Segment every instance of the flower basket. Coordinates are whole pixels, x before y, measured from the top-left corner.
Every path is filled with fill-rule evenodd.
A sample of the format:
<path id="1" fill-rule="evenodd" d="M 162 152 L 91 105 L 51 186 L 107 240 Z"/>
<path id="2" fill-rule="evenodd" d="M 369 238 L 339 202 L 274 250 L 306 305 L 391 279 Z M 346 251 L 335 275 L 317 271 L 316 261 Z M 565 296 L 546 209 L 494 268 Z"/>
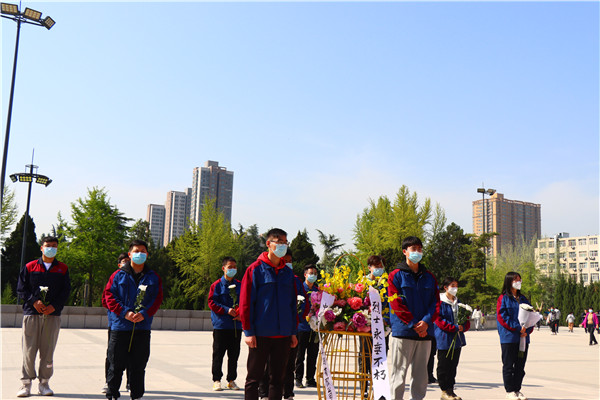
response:
<path id="1" fill-rule="evenodd" d="M 322 351 L 326 354 L 331 376 L 338 400 L 352 400 L 356 399 L 373 400 L 371 369 L 371 362 L 372 342 L 371 333 L 340 331 L 321 331 Z M 322 353 L 319 353 L 317 364 L 317 382 L 318 400 L 325 399 L 325 390 L 322 362 Z"/>

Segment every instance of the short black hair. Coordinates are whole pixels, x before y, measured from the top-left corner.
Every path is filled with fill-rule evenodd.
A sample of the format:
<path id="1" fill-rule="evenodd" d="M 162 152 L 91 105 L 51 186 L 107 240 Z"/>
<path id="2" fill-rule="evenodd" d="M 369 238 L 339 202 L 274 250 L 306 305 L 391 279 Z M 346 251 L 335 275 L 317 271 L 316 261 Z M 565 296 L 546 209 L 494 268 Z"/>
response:
<path id="1" fill-rule="evenodd" d="M 228 256 L 227 256 L 222 259 L 222 266 L 226 266 L 228 262 L 233 262 L 237 264 L 237 262 L 234 257 Z"/>
<path id="2" fill-rule="evenodd" d="M 306 272 L 311 269 L 315 269 L 318 276 L 319 271 L 315 264 L 309 264 L 305 266 L 304 265 L 303 271 Z"/>
<path id="3" fill-rule="evenodd" d="M 442 283 L 441 288 L 444 288 L 450 285 L 454 282 L 458 282 L 455 278 L 451 277 L 446 277 Z"/>
<path id="4" fill-rule="evenodd" d="M 423 245 L 421 239 L 415 236 L 407 236 L 402 242 L 402 250 L 404 250 L 412 246 L 417 245 L 422 247 Z"/>
<path id="5" fill-rule="evenodd" d="M 128 253 L 124 253 L 126 252 L 122 253 L 121 253 L 118 258 L 118 264 L 120 264 L 121 263 L 123 259 L 129 259 L 129 257 Z"/>
<path id="6" fill-rule="evenodd" d="M 517 272 L 511 271 L 506 274 L 504 282 L 502 289 L 502 294 L 512 294 L 512 286 L 513 280 L 517 277 L 518 277 L 522 279 L 519 273 Z M 517 296 L 520 296 L 520 290 L 517 290 Z"/>
<path id="7" fill-rule="evenodd" d="M 292 251 L 290 247 L 288 246 L 285 256 L 289 256 L 292 257 Z"/>
<path id="8" fill-rule="evenodd" d="M 368 266 L 374 265 L 373 266 L 381 264 L 383 267 L 383 257 L 377 255 L 373 255 L 369 257 L 367 261 Z"/>
<path id="9" fill-rule="evenodd" d="M 143 240 L 140 239 L 136 239 L 132 241 L 129 246 L 129 251 L 131 251 L 133 247 L 138 246 L 143 246 L 147 249 L 145 250 L 148 251 L 148 243 Z"/>
<path id="10" fill-rule="evenodd" d="M 280 239 L 282 236 L 286 236 L 287 238 L 287 234 L 284 230 L 277 228 L 272 228 L 274 229 L 269 230 L 266 235 L 266 240 L 276 239 Z"/>
<path id="11" fill-rule="evenodd" d="M 42 247 L 45 243 L 59 243 L 58 238 L 57 238 L 53 236 L 46 236 L 41 239 L 41 243 Z"/>

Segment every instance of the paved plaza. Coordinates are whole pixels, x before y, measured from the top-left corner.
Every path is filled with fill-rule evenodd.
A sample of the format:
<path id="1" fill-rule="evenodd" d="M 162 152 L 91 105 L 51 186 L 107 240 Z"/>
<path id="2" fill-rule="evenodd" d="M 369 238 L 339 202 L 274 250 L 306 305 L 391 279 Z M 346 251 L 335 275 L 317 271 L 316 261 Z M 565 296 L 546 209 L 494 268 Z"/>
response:
<path id="1" fill-rule="evenodd" d="M 530 399 L 565 400 L 600 400 L 600 346 L 588 346 L 588 334 L 578 327 L 573 334 L 562 327 L 558 335 L 553 335 L 543 326 L 540 331 L 534 331 L 522 390 Z M 212 333 L 204 331 L 152 331 L 151 355 L 146 374 L 146 400 L 159 399 L 185 400 L 202 399 L 243 399 L 243 391 L 231 391 L 213 392 L 211 378 L 211 355 Z M 105 399 L 100 391 L 104 382 L 104 362 L 106 351 L 107 331 L 98 329 L 61 329 L 55 357 L 55 373 L 50 383 L 56 398 L 79 399 Z M 456 392 L 465 400 L 504 399 L 505 395 L 502 383 L 499 339 L 496 331 L 467 332 L 467 347 L 463 350 L 458 370 Z M 2 328 L 2 399 L 14 399 L 20 383 L 21 355 L 21 328 Z M 243 387 L 246 371 L 247 346 L 242 343 L 237 383 Z M 317 399 L 317 389 L 295 389 L 297 400 Z M 430 385 L 426 399 L 440 399 L 440 391 L 438 385 Z M 128 392 L 122 392 L 122 399 L 128 400 Z M 37 393 L 37 381 L 32 392 Z M 34 394 L 31 398 L 41 398 Z"/>

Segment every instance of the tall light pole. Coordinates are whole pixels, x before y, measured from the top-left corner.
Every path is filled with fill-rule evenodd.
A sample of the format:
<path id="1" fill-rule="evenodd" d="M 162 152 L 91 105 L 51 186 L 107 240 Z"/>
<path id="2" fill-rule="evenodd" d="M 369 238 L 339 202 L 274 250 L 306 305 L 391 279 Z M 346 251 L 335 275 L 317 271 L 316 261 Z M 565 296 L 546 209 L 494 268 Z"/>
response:
<path id="1" fill-rule="evenodd" d="M 17 23 L 17 29 L 15 49 L 10 93 L 4 145 L 0 183 L 0 210 L 3 204 L 3 198 L 5 182 L 6 169 L 8 150 L 14 93 L 17 61 L 21 24 L 24 23 L 45 27 L 49 30 L 54 26 L 55 21 L 48 16 L 42 19 L 42 13 L 38 11 L 27 8 L 22 12 L 19 10 L 19 6 L 15 4 L 1 3 L 0 11 L 1 17 L 13 20 Z"/>
<path id="2" fill-rule="evenodd" d="M 486 189 L 482 187 L 481 188 L 477 188 L 477 192 L 482 194 L 482 229 L 483 227 L 482 233 L 485 234 L 486 232 L 486 207 L 485 196 L 487 193 L 490 197 L 497 191 L 494 189 Z M 486 259 L 484 259 L 483 274 L 484 282 L 486 282 L 486 276 L 487 260 L 486 262 L 487 256 L 487 247 L 483 250 L 485 251 Z"/>
<path id="3" fill-rule="evenodd" d="M 23 226 L 23 238 L 21 256 L 21 264 L 20 268 L 23 269 L 25 264 L 25 257 L 27 233 L 27 225 L 29 214 L 31 196 L 32 184 L 35 179 L 36 183 L 45 185 L 46 187 L 53 181 L 46 176 L 33 173 L 34 169 L 37 171 L 38 166 L 33 165 L 33 155 L 32 157 L 32 164 L 25 166 L 29 168 L 29 172 L 12 174 L 10 177 L 13 182 L 25 182 L 29 183 L 25 218 Z"/>

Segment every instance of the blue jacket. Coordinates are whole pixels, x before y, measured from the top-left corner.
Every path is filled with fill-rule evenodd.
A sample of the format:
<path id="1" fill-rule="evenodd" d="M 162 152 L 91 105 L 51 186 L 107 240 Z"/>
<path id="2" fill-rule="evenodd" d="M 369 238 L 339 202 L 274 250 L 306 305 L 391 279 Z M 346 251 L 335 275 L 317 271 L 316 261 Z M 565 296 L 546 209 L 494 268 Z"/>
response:
<path id="1" fill-rule="evenodd" d="M 268 252 L 263 252 L 255 262 L 248 267 L 243 277 L 240 298 L 240 309 L 243 329 L 245 336 L 283 337 L 297 334 L 298 317 L 297 304 L 297 294 L 293 271 L 286 267 L 282 259 L 279 265 L 273 266 L 268 258 Z"/>
<path id="2" fill-rule="evenodd" d="M 46 304 L 54 306 L 55 310 L 51 315 L 59 316 L 69 297 L 71 287 L 69 274 L 67 265 L 54 259 L 49 269 L 46 270 L 42 257 L 27 264 L 20 272 L 18 277 L 17 292 L 19 297 L 23 299 L 23 311 L 24 315 L 41 315 L 32 305 L 38 300 L 42 300 L 43 296 L 40 292 L 40 286 L 46 286 L 49 288 L 46 294 Z"/>
<path id="3" fill-rule="evenodd" d="M 506 294 L 499 295 L 497 302 L 497 324 L 499 337 L 501 343 L 519 343 L 521 326 L 518 319 L 518 314 L 520 306 L 519 304 L 523 303 L 531 305 L 527 298 L 521 294 L 518 302 L 512 295 Z M 526 335 L 526 343 L 530 343 L 530 335 Z M 533 326 L 525 332 L 530 333 L 533 331 Z"/>
<path id="4" fill-rule="evenodd" d="M 241 321 L 235 321 L 228 313 L 230 309 L 234 306 L 234 300 L 231 296 L 229 286 L 234 285 L 236 286 L 235 290 L 237 298 L 237 302 L 236 306 L 239 306 L 239 302 L 241 287 L 241 283 L 239 280 L 233 279 L 229 281 L 223 276 L 213 283 L 210 288 L 208 299 L 208 305 L 211 310 L 211 320 L 213 325 L 213 329 L 218 329 L 241 330 Z"/>
<path id="5" fill-rule="evenodd" d="M 459 332 L 459 327 L 455 322 L 454 314 L 452 306 L 446 301 L 450 301 L 445 294 L 440 294 L 440 304 L 438 317 L 434 324 L 436 342 L 438 350 L 448 350 L 455 337 L 456 339 L 454 347 L 457 349 L 467 345 L 464 333 L 470 329 L 470 321 L 467 321 L 463 326 L 463 332 Z"/>
<path id="6" fill-rule="evenodd" d="M 437 317 L 437 311 L 439 300 L 438 286 L 435 278 L 421 263 L 415 275 L 405 261 L 388 275 L 388 296 L 399 295 L 396 299 L 390 303 L 391 317 L 392 337 L 406 338 L 418 340 L 431 339 L 434 334 L 433 324 Z M 413 328 L 421 319 L 428 324 L 427 337 L 420 338 Z"/>
<path id="7" fill-rule="evenodd" d="M 312 305 L 311 298 L 311 294 L 316 291 L 319 291 L 318 285 L 315 282 L 311 290 L 308 286 L 306 282 L 304 282 L 303 285 L 305 301 L 304 303 L 305 307 L 305 310 L 310 311 Z M 304 316 L 300 316 L 300 321 L 298 327 L 298 332 L 311 332 L 312 330 L 309 325 L 306 319 L 306 314 L 302 315 Z"/>
<path id="8" fill-rule="evenodd" d="M 104 290 L 102 301 L 102 305 L 109 310 L 108 318 L 110 329 L 116 331 L 129 331 L 133 330 L 134 323 L 124 318 L 129 311 L 135 312 L 136 302 L 140 285 L 146 285 L 146 291 L 142 303 L 143 308 L 139 312 L 144 316 L 144 320 L 135 324 L 135 330 L 150 330 L 154 313 L 158 311 L 163 299 L 162 282 L 159 276 L 146 265 L 145 266 L 139 277 L 139 282 L 136 283 L 133 274 L 133 270 L 130 264 L 126 264 L 125 266 L 118 269 L 111 275 Z"/>

